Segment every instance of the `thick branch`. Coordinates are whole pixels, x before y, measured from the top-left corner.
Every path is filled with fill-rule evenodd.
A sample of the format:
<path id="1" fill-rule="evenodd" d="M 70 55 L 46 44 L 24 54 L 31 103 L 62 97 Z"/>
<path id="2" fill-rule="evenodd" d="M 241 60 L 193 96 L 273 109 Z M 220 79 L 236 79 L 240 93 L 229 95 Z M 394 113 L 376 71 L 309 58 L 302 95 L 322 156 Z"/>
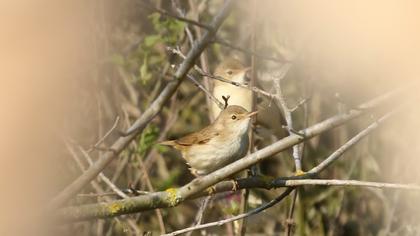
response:
<path id="1" fill-rule="evenodd" d="M 117 201 L 111 204 L 101 203 L 69 208 L 61 210 L 60 214 L 62 218 L 74 220 L 80 220 L 114 216 L 148 210 L 157 208 L 172 207 L 188 199 L 202 196 L 205 189 L 221 181 L 227 177 L 279 152 L 287 149 L 298 143 L 302 142 L 304 138 L 298 135 L 291 135 L 269 146 L 264 148 L 206 176 L 201 177 L 194 180 L 190 183 L 178 189 L 173 188 L 168 190 L 131 198 L 131 199 Z M 346 114 L 337 115 L 306 129 L 302 131 L 308 138 L 318 135 L 333 128 L 343 124 L 361 115 L 370 109 L 375 107 L 397 92 L 391 92 L 374 99 L 369 102 L 362 105 L 358 109 L 350 111 Z M 280 179 L 275 182 L 269 178 L 263 178 L 256 177 L 243 180 L 238 180 L 239 188 L 249 188 L 256 187 L 269 189 L 273 187 L 283 186 L 287 186 L 285 180 Z M 232 183 L 227 182 L 223 182 L 216 185 L 216 191 L 227 191 L 232 189 Z"/>
<path id="2" fill-rule="evenodd" d="M 222 9 L 210 24 L 213 30 L 207 31 L 204 35 L 192 48 L 183 62 L 175 73 L 173 80 L 167 84 L 167 85 L 156 99 L 151 105 L 133 125 L 127 131 L 127 136 L 119 138 L 111 147 L 112 152 L 109 152 L 96 162 L 85 172 L 72 183 L 69 185 L 52 200 L 49 207 L 53 209 L 62 205 L 72 197 L 78 193 L 82 188 L 92 180 L 132 141 L 160 111 L 164 105 L 176 90 L 188 72 L 202 52 L 207 46 L 215 35 L 217 30 L 228 15 L 233 5 L 233 1 L 226 1 Z"/>
<path id="3" fill-rule="evenodd" d="M 163 208 L 172 207 L 171 202 L 174 196 L 170 196 L 175 193 L 176 189 L 171 189 L 166 191 L 166 198 L 162 198 L 162 192 L 156 192 L 147 196 L 151 196 L 150 201 L 146 202 L 145 198 L 137 197 L 133 197 L 128 199 L 120 200 L 109 203 L 87 204 L 89 205 L 71 207 L 65 208 L 58 211 L 59 220 L 64 221 L 79 221 L 100 218 L 105 218 L 117 216 L 122 214 L 126 214 L 158 208 Z M 293 187 L 307 185 L 340 186 L 357 187 L 388 188 L 406 190 L 420 191 L 420 186 L 412 184 L 403 184 L 389 183 L 373 182 L 353 180 L 323 179 L 291 179 L 287 180 L 281 179 L 273 179 L 263 176 L 255 176 L 238 180 L 238 190 L 248 188 L 246 189 L 256 188 L 269 189 L 283 187 Z M 233 185 L 232 181 L 226 181 L 215 185 L 216 192 L 222 192 L 231 191 Z M 191 199 L 210 194 L 204 192 L 191 197 Z"/>

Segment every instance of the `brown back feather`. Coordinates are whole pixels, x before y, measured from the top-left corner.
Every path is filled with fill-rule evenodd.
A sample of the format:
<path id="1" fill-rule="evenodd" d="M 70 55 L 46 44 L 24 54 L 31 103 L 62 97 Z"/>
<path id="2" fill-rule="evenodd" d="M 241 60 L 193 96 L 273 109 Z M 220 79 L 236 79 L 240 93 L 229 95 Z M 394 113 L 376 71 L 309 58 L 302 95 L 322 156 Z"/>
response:
<path id="1" fill-rule="evenodd" d="M 197 132 L 192 133 L 176 140 L 175 141 L 177 144 L 185 146 L 190 146 L 196 144 L 205 144 L 209 142 L 213 137 L 218 135 L 218 132 L 209 126 L 208 126 L 203 129 Z"/>

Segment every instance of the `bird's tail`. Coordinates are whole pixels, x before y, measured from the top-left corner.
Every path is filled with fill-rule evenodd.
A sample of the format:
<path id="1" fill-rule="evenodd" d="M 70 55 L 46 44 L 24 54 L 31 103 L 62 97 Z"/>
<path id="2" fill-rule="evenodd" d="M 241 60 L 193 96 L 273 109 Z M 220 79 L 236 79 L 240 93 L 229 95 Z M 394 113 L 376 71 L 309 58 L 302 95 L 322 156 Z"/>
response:
<path id="1" fill-rule="evenodd" d="M 168 140 L 170 141 L 165 141 L 157 143 L 157 144 L 162 145 L 171 146 L 175 146 L 175 142 L 172 140 Z"/>

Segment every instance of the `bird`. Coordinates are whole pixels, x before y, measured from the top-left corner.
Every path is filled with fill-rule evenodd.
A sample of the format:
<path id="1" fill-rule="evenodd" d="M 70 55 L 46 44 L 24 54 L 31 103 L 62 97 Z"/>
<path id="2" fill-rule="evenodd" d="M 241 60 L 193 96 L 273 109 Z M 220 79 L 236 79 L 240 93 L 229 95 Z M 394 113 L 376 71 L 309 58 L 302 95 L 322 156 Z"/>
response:
<path id="1" fill-rule="evenodd" d="M 252 109 L 252 91 L 249 89 L 237 86 L 232 84 L 217 80 L 215 80 L 212 95 L 220 101 L 222 101 L 223 97 L 229 97 L 229 105 L 236 105 L 241 106 L 250 112 Z M 239 61 L 233 58 L 229 57 L 221 62 L 216 68 L 214 72 L 214 76 L 218 77 L 222 77 L 223 79 L 238 83 L 245 84 L 249 83 L 249 78 L 246 73 L 250 70 L 250 67 L 246 67 Z M 213 103 L 211 109 L 211 116 L 214 120 L 222 110 L 216 103 Z"/>
<path id="2" fill-rule="evenodd" d="M 249 140 L 248 131 L 252 117 L 259 111 L 249 112 L 243 107 L 236 105 L 230 105 L 223 109 L 213 123 L 202 129 L 175 140 L 164 141 L 158 144 L 170 146 L 180 151 L 190 168 L 191 173 L 196 177 L 208 174 L 243 157 L 248 152 Z"/>
<path id="3" fill-rule="evenodd" d="M 253 125 L 253 129 L 257 135 L 256 145 L 264 145 L 269 143 L 264 143 L 274 135 L 278 137 L 283 137 L 287 134 L 282 126 L 285 122 L 284 118 L 280 110 L 275 106 L 271 106 L 273 98 L 264 97 L 264 96 L 258 98 L 254 94 L 255 98 L 255 106 L 259 109 L 258 117 L 256 117 Z M 253 110 L 253 93 L 251 89 L 237 86 L 233 84 L 214 79 L 214 85 L 212 95 L 220 101 L 224 101 L 224 98 L 229 98 L 229 105 L 238 105 L 243 107 L 248 110 Z M 248 67 L 245 67 L 240 61 L 230 56 L 221 61 L 214 71 L 214 76 L 221 77 L 226 80 L 237 83 L 246 84 L 251 81 L 247 72 L 252 68 Z M 260 84 L 263 90 L 269 91 L 273 84 L 273 80 L 269 77 L 269 73 L 264 73 L 264 76 L 256 76 L 255 81 L 256 84 Z M 210 110 L 210 115 L 211 119 L 215 119 L 221 111 L 221 108 L 215 103 L 213 103 Z M 267 83 L 268 81 L 272 83 Z"/>

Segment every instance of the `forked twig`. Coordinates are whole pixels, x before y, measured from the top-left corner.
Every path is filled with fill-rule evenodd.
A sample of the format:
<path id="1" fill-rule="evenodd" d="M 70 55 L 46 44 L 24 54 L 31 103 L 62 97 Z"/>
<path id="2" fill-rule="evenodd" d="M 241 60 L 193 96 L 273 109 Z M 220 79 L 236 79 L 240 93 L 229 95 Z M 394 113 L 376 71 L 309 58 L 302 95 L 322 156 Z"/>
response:
<path id="1" fill-rule="evenodd" d="M 223 94 L 222 98 L 224 101 L 224 105 L 223 109 L 226 109 L 228 106 L 228 101 L 230 97 L 230 95 L 224 96 Z"/>
<path id="2" fill-rule="evenodd" d="M 89 153 L 96 149 L 100 150 L 102 148 L 98 146 L 103 143 L 108 136 L 114 131 L 118 124 L 120 119 L 120 116 L 117 116 L 112 126 L 103 137 L 99 139 L 96 143 L 87 150 L 85 150 Z"/>

